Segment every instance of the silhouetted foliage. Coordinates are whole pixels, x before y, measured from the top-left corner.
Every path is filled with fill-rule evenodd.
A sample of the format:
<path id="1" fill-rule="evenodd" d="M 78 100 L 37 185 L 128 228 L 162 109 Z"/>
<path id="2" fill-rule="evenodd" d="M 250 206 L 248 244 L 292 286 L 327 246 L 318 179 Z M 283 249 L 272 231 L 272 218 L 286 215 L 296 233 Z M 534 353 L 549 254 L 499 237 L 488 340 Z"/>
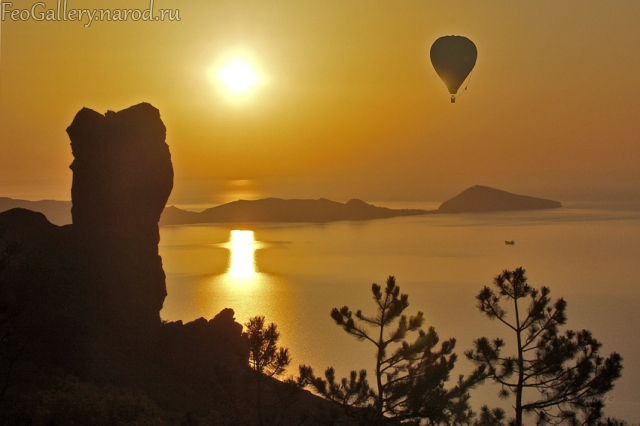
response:
<path id="1" fill-rule="evenodd" d="M 350 378 L 343 378 L 338 382 L 336 382 L 335 371 L 332 366 L 325 370 L 325 379 L 315 376 L 311 367 L 304 365 L 299 366 L 301 384 L 304 386 L 309 386 L 327 398 L 344 406 L 348 409 L 350 407 L 365 407 L 375 395 L 366 378 L 366 370 L 360 370 L 360 372 L 350 371 Z M 366 410 L 356 410 L 354 411 L 364 413 Z"/>
<path id="2" fill-rule="evenodd" d="M 280 334 L 277 330 L 277 326 L 273 323 L 265 325 L 265 316 L 257 316 L 252 318 L 244 325 L 248 330 L 244 333 L 247 338 L 249 345 L 249 361 L 252 368 L 257 372 L 270 377 L 279 375 L 285 371 L 291 360 L 288 349 L 277 346 Z"/>
<path id="3" fill-rule="evenodd" d="M 249 347 L 249 364 L 256 374 L 256 407 L 259 425 L 267 424 L 265 418 L 263 396 L 265 379 L 282 374 L 286 371 L 286 367 L 290 364 L 291 358 L 287 348 L 277 346 L 280 334 L 277 330 L 277 326 L 273 323 L 266 325 L 264 316 L 257 316 L 249 319 L 245 326 L 247 330 L 244 335 L 247 339 Z M 270 405 L 279 406 L 282 401 L 276 401 Z M 268 424 L 273 424 L 273 415 L 272 415 Z"/>
<path id="4" fill-rule="evenodd" d="M 503 398 L 515 397 L 515 419 L 512 424 L 522 426 L 524 413 L 536 414 L 536 424 L 595 424 L 600 417 L 604 405 L 602 396 L 613 388 L 613 382 L 620 377 L 622 366 L 620 354 L 612 353 L 606 360 L 597 354 L 601 345 L 587 330 L 576 331 L 568 330 L 562 335 L 558 328 L 566 323 L 566 302 L 561 298 L 552 303 L 549 297 L 550 291 L 546 286 L 538 290 L 528 285 L 524 269 L 518 268 L 513 271 L 506 270 L 495 278 L 493 283 L 498 292 L 486 287 L 477 295 L 478 307 L 489 319 L 497 319 L 510 329 L 516 339 L 516 355 L 504 357 L 501 352 L 506 343 L 498 337 L 492 341 L 484 337 L 474 341 L 474 349 L 465 352 L 466 357 L 480 366 L 485 366 L 488 377 L 503 386 L 499 394 Z M 511 320 L 507 320 L 507 304 L 513 309 Z M 522 305 L 526 300 L 529 304 L 525 309 Z"/>
<path id="5" fill-rule="evenodd" d="M 603 421 L 598 421 L 596 425 L 597 426 L 627 426 L 627 422 L 623 421 L 620 421 L 616 419 L 611 418 L 607 418 Z"/>
<path id="6" fill-rule="evenodd" d="M 504 421 L 506 416 L 504 410 L 500 408 L 496 408 L 490 409 L 487 405 L 482 406 L 482 407 L 478 417 L 473 423 L 473 426 L 507 426 Z"/>
<path id="7" fill-rule="evenodd" d="M 425 421 L 429 424 L 454 424 L 467 423 L 472 415 L 468 402 L 468 390 L 482 379 L 483 366 L 478 368 L 467 380 L 460 376 L 456 385 L 449 390 L 444 387 L 457 358 L 453 351 L 456 339 L 445 340 L 438 349 L 439 337 L 432 326 L 426 333 L 420 328 L 424 321 L 422 311 L 410 317 L 401 314 L 409 306 L 408 295 L 401 294 L 394 277 L 389 277 L 384 291 L 378 284 L 372 284 L 372 292 L 377 311 L 376 316 L 366 316 L 359 309 L 355 314 L 346 306 L 332 309 L 331 318 L 347 332 L 361 341 L 368 341 L 376 347 L 376 360 L 374 372 L 375 389 L 368 384 L 365 370 L 351 372 L 350 377 L 336 381 L 333 367 L 325 370 L 325 379 L 315 376 L 311 367 L 300 366 L 300 381 L 331 400 L 352 408 L 351 413 L 367 424 L 390 424 Z M 415 342 L 410 343 L 405 340 L 409 332 L 418 332 Z M 400 346 L 391 351 L 393 344 Z"/>
<path id="8" fill-rule="evenodd" d="M 629 425 L 626 421 L 622 421 L 614 418 L 606 418 L 605 420 L 601 420 L 597 422 L 596 426 L 639 426 L 637 425 Z"/>

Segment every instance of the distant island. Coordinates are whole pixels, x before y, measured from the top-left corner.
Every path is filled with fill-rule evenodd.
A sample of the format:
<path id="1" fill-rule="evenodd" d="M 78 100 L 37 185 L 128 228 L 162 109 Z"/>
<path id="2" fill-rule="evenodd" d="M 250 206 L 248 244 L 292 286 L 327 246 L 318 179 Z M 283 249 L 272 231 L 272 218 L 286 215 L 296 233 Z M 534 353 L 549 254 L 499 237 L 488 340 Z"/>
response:
<path id="1" fill-rule="evenodd" d="M 267 198 L 258 200 L 240 200 L 214 207 L 198 213 L 181 210 L 173 206 L 165 208 L 160 221 L 160 225 L 168 225 L 194 223 L 216 223 L 239 222 L 245 223 L 258 222 L 305 222 L 318 223 L 338 221 L 355 221 L 428 214 L 434 212 L 417 209 L 393 209 L 375 206 L 354 198 L 346 203 L 335 202 L 324 198 L 316 200 Z"/>
<path id="2" fill-rule="evenodd" d="M 563 207 L 560 202 L 551 200 L 515 194 L 500 190 L 480 185 L 476 185 L 465 190 L 461 193 L 453 198 L 443 202 L 437 211 L 439 213 L 478 213 L 507 211 L 530 210 L 551 209 Z"/>
<path id="3" fill-rule="evenodd" d="M 342 203 L 322 198 L 317 200 L 305 199 L 288 199 L 270 198 L 255 200 L 240 200 L 224 204 L 199 212 L 187 211 L 174 206 L 167 206 L 161 216 L 160 225 L 173 225 L 207 223 L 307 222 L 312 223 L 322 223 L 338 221 L 360 221 L 405 216 L 433 214 L 480 213 L 561 208 L 561 203 L 557 201 L 515 194 L 481 185 L 476 185 L 465 190 L 456 196 L 442 203 L 437 210 L 407 209 L 394 209 L 376 206 L 357 199 Z M 17 200 L 0 197 L 0 212 L 19 207 L 43 213 L 53 223 L 59 225 L 71 223 L 71 202 L 50 200 L 40 201 Z"/>

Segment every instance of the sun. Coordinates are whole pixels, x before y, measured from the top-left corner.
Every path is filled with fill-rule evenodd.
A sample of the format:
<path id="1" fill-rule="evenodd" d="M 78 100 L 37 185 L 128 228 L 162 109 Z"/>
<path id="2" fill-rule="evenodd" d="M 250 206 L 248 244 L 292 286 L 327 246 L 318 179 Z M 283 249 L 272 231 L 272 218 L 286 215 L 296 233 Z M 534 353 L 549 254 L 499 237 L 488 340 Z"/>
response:
<path id="1" fill-rule="evenodd" d="M 237 94 L 241 94 L 247 92 L 254 87 L 255 87 L 259 80 L 258 74 L 248 63 L 238 60 L 227 63 L 217 73 L 217 80 L 222 83 L 225 88 L 231 92 Z"/>
<path id="2" fill-rule="evenodd" d="M 261 57 L 247 47 L 233 47 L 217 53 L 216 57 L 206 71 L 208 79 L 215 92 L 215 98 L 228 105 L 245 106 L 258 100 L 261 92 L 271 84 L 271 79 L 265 71 Z"/>

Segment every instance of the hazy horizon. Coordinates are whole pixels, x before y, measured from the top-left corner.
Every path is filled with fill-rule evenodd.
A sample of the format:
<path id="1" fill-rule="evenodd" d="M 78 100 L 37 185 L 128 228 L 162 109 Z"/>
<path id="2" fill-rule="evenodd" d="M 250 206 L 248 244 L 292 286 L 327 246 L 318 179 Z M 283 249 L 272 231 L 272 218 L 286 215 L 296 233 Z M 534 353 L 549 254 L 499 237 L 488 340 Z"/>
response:
<path id="1" fill-rule="evenodd" d="M 191 202 L 174 202 L 170 199 L 165 206 L 174 206 L 184 210 L 197 211 L 241 200 L 255 200 L 271 198 L 282 199 L 301 199 L 310 200 L 327 199 L 338 202 L 343 203 L 353 199 L 359 199 L 369 204 L 381 207 L 394 208 L 436 209 L 445 201 L 457 195 L 471 186 L 467 186 L 455 193 L 451 193 L 443 197 L 427 197 L 419 199 L 405 198 L 369 199 L 357 196 L 342 196 L 330 197 L 322 195 L 306 194 L 302 191 L 298 192 L 281 192 L 279 196 L 258 192 L 221 192 L 219 196 L 208 199 L 195 199 Z M 584 191 L 571 192 L 559 190 L 553 191 L 542 191 L 538 193 L 506 191 L 515 194 L 555 200 L 561 202 L 563 208 L 611 209 L 616 210 L 640 210 L 640 201 L 637 197 L 633 188 L 621 188 L 617 187 L 610 191 L 605 190 L 596 194 L 588 194 Z M 34 202 L 41 201 L 60 201 L 71 202 L 70 193 L 67 197 L 55 198 L 44 196 L 40 199 L 37 194 L 33 196 L 23 193 L 13 196 L 1 193 L 0 197 Z M 493 187 L 497 189 L 506 190 L 502 187 Z M 557 197 L 547 195 L 557 193 Z"/>

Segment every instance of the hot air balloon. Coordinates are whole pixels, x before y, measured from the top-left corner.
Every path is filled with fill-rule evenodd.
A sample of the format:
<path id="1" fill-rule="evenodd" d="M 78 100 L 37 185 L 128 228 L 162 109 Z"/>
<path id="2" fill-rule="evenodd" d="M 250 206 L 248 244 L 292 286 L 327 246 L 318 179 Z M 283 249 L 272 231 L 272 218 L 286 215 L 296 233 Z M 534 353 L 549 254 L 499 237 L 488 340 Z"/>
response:
<path id="1" fill-rule="evenodd" d="M 457 92 L 474 67 L 477 59 L 477 49 L 474 43 L 466 37 L 460 36 L 444 36 L 437 39 L 431 47 L 430 52 L 431 61 L 434 68 L 438 75 L 445 84 L 451 95 L 451 102 L 454 103 Z"/>

